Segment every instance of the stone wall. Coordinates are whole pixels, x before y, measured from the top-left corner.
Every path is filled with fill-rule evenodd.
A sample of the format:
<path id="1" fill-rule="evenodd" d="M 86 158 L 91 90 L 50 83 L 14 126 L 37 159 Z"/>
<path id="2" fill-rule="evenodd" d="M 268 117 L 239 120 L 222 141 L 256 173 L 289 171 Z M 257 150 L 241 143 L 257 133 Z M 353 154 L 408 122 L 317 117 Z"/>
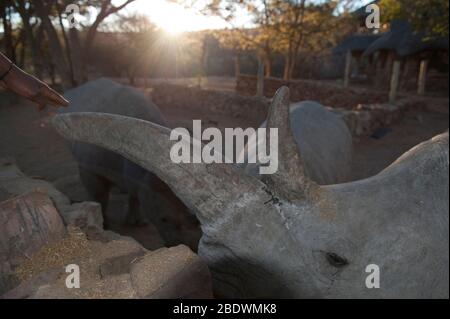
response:
<path id="1" fill-rule="evenodd" d="M 288 86 L 291 91 L 291 101 L 295 102 L 307 100 L 312 100 L 317 101 L 323 105 L 333 107 L 337 107 L 351 109 L 360 104 L 364 104 L 381 103 L 387 101 L 387 93 L 365 89 L 345 88 L 331 83 L 307 80 L 300 80 L 286 81 L 275 78 L 266 78 L 264 84 L 264 95 L 267 97 L 272 97 L 278 88 L 282 86 Z M 236 92 L 243 95 L 250 95 L 252 96 L 256 94 L 256 76 L 241 75 L 237 80 L 236 88 Z"/>
<path id="2" fill-rule="evenodd" d="M 408 107 L 408 104 L 403 101 L 399 101 L 399 103 L 393 104 L 386 103 L 364 104 L 360 104 L 351 110 L 343 108 L 334 108 L 328 107 L 330 111 L 331 111 L 342 117 L 342 118 L 348 127 L 353 136 L 358 136 L 369 135 L 379 128 L 385 126 L 389 125 L 399 118 Z"/>
<path id="3" fill-rule="evenodd" d="M 309 92 L 305 87 L 301 90 L 295 89 L 302 85 L 295 83 L 291 90 L 292 101 L 305 100 L 299 97 L 301 92 L 305 92 L 306 99 L 317 100 L 331 111 L 337 114 L 345 121 L 353 136 L 371 135 L 378 128 L 389 125 L 401 117 L 406 110 L 423 108 L 434 112 L 443 110 L 435 110 L 442 104 L 439 108 L 448 110 L 448 99 L 412 98 L 401 98 L 394 104 L 384 102 L 383 95 L 362 95 L 358 92 L 341 88 L 333 90 L 331 85 L 325 84 L 314 92 L 311 88 L 320 83 L 311 83 Z M 270 101 L 266 98 L 258 98 L 251 96 L 189 87 L 170 84 L 160 84 L 153 87 L 152 98 L 156 104 L 163 108 L 187 109 L 194 113 L 199 114 L 199 109 L 206 113 L 210 112 L 216 114 L 218 119 L 222 116 L 244 118 L 245 125 L 256 127 L 265 120 Z M 275 93 L 275 82 L 268 82 L 273 84 L 266 89 L 274 91 L 267 95 Z M 235 122 L 230 122 L 230 126 L 240 126 Z M 239 85 L 250 82 L 241 81 Z M 344 103 L 346 98 L 349 102 Z"/>
<path id="4" fill-rule="evenodd" d="M 269 100 L 265 98 L 260 98 L 240 95 L 229 92 L 210 90 L 206 90 L 194 87 L 189 87 L 178 85 L 164 83 L 155 85 L 151 93 L 152 100 L 162 108 L 167 108 L 184 109 L 197 111 L 200 110 L 205 113 L 209 113 L 220 114 L 230 116 L 237 118 L 246 118 L 251 122 L 255 122 L 261 123 L 265 119 L 269 104 Z"/>

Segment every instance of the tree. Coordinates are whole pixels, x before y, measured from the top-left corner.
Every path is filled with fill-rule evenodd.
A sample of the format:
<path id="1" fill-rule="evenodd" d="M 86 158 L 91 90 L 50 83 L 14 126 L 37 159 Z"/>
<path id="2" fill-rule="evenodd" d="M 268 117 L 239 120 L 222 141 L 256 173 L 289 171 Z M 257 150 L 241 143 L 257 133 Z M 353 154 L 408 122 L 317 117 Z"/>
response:
<path id="1" fill-rule="evenodd" d="M 52 60 L 54 61 L 57 72 L 61 79 L 62 88 L 66 89 L 73 86 L 72 78 L 71 78 L 67 62 L 64 57 L 64 51 L 62 46 L 59 40 L 58 35 L 55 28 L 52 23 L 50 17 L 50 13 L 51 7 L 50 3 L 44 0 L 35 0 L 34 3 L 36 10 L 37 14 L 41 20 L 42 25 L 44 30 L 46 34 L 51 48 L 52 54 Z"/>
<path id="2" fill-rule="evenodd" d="M 278 34 L 277 43 L 278 50 L 285 56 L 285 62 L 283 78 L 286 80 L 291 80 L 299 51 L 302 44 L 305 33 L 305 28 L 304 24 L 305 18 L 306 0 L 290 0 L 288 1 L 276 1 L 279 9 L 277 16 L 277 20 L 274 26 Z"/>
<path id="3" fill-rule="evenodd" d="M 218 16 L 229 23 L 232 29 L 237 31 L 232 35 L 238 37 L 234 41 L 243 45 L 247 48 L 254 50 L 259 57 L 264 61 L 265 67 L 265 76 L 271 76 L 272 67 L 272 63 L 274 56 L 274 38 L 276 35 L 273 28 L 273 23 L 278 12 L 277 7 L 278 1 L 274 0 L 242 0 L 238 1 L 228 0 L 208 0 L 204 1 L 188 0 L 172 0 L 175 2 L 180 3 L 191 8 L 197 8 L 199 12 L 208 15 Z M 244 12 L 252 18 L 252 28 L 244 29 L 236 26 L 236 18 L 239 11 Z"/>
<path id="4" fill-rule="evenodd" d="M 23 29 L 28 44 L 30 49 L 34 72 L 33 72 L 38 78 L 42 78 L 44 68 L 42 62 L 42 57 L 40 53 L 39 47 L 35 37 L 33 27 L 31 23 L 31 19 L 35 13 L 34 6 L 30 3 L 28 4 L 24 1 L 19 0 L 15 0 L 12 4 L 21 17 Z"/>
<path id="5" fill-rule="evenodd" d="M 116 46 L 116 52 L 120 60 L 120 64 L 123 68 L 128 78 L 131 85 L 135 84 L 136 77 L 142 76 L 146 79 L 149 74 L 151 66 L 153 45 L 157 36 L 157 27 L 151 22 L 147 16 L 138 14 L 134 14 L 132 15 L 120 15 L 113 31 L 117 33 L 120 38 L 120 44 Z"/>
<path id="6" fill-rule="evenodd" d="M 230 29 L 228 30 L 222 30 L 214 32 L 214 36 L 219 42 L 222 47 L 229 50 L 233 51 L 234 55 L 235 73 L 236 78 L 240 75 L 240 64 L 241 56 L 243 52 L 250 49 L 249 43 L 245 39 L 245 37 L 240 34 L 241 30 L 237 29 Z"/>
<path id="7" fill-rule="evenodd" d="M 33 4 L 40 19 L 50 44 L 53 53 L 53 57 L 57 71 L 65 88 L 76 86 L 88 80 L 87 67 L 93 43 L 97 34 L 98 29 L 101 24 L 107 17 L 120 11 L 135 0 L 127 0 L 116 6 L 112 4 L 112 0 L 80 0 L 76 1 L 68 0 L 35 0 Z M 98 8 L 98 12 L 94 21 L 91 25 L 87 26 L 81 25 L 84 34 L 83 41 L 80 32 L 77 28 L 73 27 L 69 28 L 69 37 L 67 35 L 63 21 L 65 8 L 69 4 L 76 4 L 86 12 L 90 8 Z M 52 22 L 55 17 L 58 19 L 61 35 L 64 41 L 64 46 L 61 44 L 56 27 Z"/>
<path id="8" fill-rule="evenodd" d="M 12 2 L 9 0 L 2 0 L 0 3 L 0 17 L 2 21 L 3 33 L 3 43 L 4 49 L 6 54 L 12 62 L 16 62 L 16 54 L 14 46 L 13 33 L 13 28 L 11 19 L 13 7 L 12 6 Z"/>
<path id="9" fill-rule="evenodd" d="M 428 37 L 445 36 L 449 36 L 449 26 L 448 22 L 449 18 L 449 0 L 380 0 L 380 6 L 383 12 L 382 17 L 383 20 L 388 22 L 397 19 L 403 19 L 409 21 L 414 27 L 416 31 L 423 32 Z"/>

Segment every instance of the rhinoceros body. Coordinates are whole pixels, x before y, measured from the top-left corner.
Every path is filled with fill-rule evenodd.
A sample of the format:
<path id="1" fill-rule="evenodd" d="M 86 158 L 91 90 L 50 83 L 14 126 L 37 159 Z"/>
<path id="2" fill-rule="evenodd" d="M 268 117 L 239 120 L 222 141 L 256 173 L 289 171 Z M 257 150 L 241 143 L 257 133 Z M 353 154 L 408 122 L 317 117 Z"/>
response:
<path id="1" fill-rule="evenodd" d="M 80 178 L 92 200 L 100 202 L 104 212 L 106 208 L 110 189 L 114 185 L 130 195 L 130 209 L 129 222 L 144 222 L 144 214 L 139 212 L 145 208 L 140 208 L 138 203 L 145 203 L 148 193 L 161 182 L 156 176 L 121 155 L 101 147 L 81 142 L 73 142 L 70 146 L 79 166 Z M 167 127 L 166 121 L 157 106 L 148 99 L 145 95 L 134 88 L 122 85 L 107 79 L 102 79 L 92 81 L 66 92 L 64 96 L 70 103 L 69 107 L 60 109 L 59 113 L 90 112 L 97 112 L 127 116 L 152 122 Z M 117 139 L 123 139 L 127 136 L 116 136 Z"/>

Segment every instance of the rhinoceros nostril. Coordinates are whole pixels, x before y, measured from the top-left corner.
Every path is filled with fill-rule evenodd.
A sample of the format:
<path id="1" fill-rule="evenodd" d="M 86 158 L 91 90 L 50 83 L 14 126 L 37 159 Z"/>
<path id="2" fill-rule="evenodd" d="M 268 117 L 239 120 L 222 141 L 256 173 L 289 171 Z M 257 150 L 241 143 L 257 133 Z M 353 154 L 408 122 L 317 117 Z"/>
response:
<path id="1" fill-rule="evenodd" d="M 349 264 L 348 260 L 344 257 L 342 257 L 336 254 L 331 252 L 327 252 L 326 254 L 326 258 L 329 263 L 333 266 L 338 268 L 343 267 Z"/>

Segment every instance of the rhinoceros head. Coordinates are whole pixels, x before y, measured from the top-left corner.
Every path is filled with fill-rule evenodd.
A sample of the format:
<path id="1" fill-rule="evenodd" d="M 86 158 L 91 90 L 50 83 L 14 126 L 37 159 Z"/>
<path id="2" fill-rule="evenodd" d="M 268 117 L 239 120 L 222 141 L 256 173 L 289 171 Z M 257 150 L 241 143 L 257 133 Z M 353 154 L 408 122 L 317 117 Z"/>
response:
<path id="1" fill-rule="evenodd" d="M 176 164 L 169 159 L 169 151 L 174 142 L 169 140 L 169 129 L 141 120 L 114 115 L 94 113 L 77 113 L 59 116 L 53 121 L 58 131 L 67 138 L 98 145 L 119 153 L 156 174 L 167 183 L 185 204 L 195 212 L 202 225 L 203 235 L 199 245 L 199 253 L 208 263 L 213 274 L 215 289 L 218 296 L 231 297 L 448 297 L 448 133 L 416 146 L 379 174 L 368 179 L 330 186 L 319 186 L 307 178 L 304 172 L 302 158 L 289 127 L 289 89 L 281 88 L 273 99 L 268 118 L 268 126 L 279 129 L 279 145 L 278 172 L 261 180 L 245 175 L 230 164 Z M 372 275 L 379 275 L 380 288 L 371 288 Z"/>

